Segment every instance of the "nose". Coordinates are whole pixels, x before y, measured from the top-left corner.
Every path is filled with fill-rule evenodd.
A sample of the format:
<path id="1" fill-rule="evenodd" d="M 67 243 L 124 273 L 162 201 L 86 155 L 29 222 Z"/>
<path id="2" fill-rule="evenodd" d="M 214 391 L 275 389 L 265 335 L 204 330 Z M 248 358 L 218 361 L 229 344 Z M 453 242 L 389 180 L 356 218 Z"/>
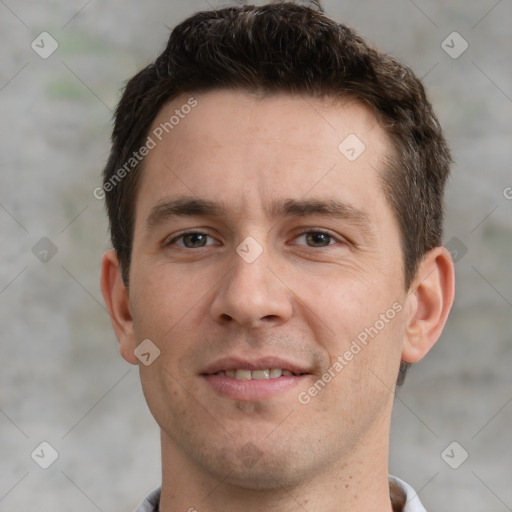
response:
<path id="1" fill-rule="evenodd" d="M 232 259 L 232 268 L 222 280 L 211 304 L 211 315 L 216 322 L 224 324 L 238 324 L 246 328 L 254 328 L 281 324 L 289 320 L 292 315 L 292 302 L 293 294 L 281 277 L 278 268 L 272 268 L 272 258 L 270 258 L 267 250 L 263 250 L 262 254 L 254 261 L 245 259 L 238 253 L 234 252 Z"/>

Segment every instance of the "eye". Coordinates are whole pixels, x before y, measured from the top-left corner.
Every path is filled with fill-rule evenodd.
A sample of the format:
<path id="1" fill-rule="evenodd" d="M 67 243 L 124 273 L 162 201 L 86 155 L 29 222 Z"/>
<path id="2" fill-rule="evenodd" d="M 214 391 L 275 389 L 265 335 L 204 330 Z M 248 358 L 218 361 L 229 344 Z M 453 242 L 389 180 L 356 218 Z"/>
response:
<path id="1" fill-rule="evenodd" d="M 214 239 L 205 233 L 199 232 L 187 232 L 189 233 L 184 233 L 174 238 L 164 245 L 175 245 L 189 249 L 193 249 L 200 248 L 210 245 L 214 245 Z"/>
<path id="2" fill-rule="evenodd" d="M 327 233 L 322 231 L 309 231 L 301 234 L 294 240 L 303 240 L 309 247 L 318 248 L 326 247 L 337 243 L 332 234 Z M 302 243 L 298 243 L 298 245 L 303 245 Z"/>

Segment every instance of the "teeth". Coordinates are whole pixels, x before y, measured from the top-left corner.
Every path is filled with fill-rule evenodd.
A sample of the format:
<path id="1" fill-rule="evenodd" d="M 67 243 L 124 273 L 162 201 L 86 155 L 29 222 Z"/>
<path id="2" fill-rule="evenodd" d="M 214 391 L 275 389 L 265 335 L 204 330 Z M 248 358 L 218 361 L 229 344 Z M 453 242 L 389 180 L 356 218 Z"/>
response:
<path id="1" fill-rule="evenodd" d="M 220 371 L 214 375 L 221 376 L 225 376 L 239 380 L 265 380 L 274 378 L 278 378 L 282 376 L 292 376 L 294 375 L 291 371 L 287 370 L 283 370 L 279 368 L 273 368 L 269 369 L 265 369 L 252 371 L 247 369 L 243 369 Z"/>
<path id="2" fill-rule="evenodd" d="M 240 380 L 251 380 L 251 370 L 237 369 L 235 373 L 235 379 Z"/>
<path id="3" fill-rule="evenodd" d="M 270 370 L 266 369 L 267 370 L 262 370 L 252 371 L 251 376 L 252 380 L 258 380 L 269 379 L 270 377 L 269 372 L 270 374 Z"/>

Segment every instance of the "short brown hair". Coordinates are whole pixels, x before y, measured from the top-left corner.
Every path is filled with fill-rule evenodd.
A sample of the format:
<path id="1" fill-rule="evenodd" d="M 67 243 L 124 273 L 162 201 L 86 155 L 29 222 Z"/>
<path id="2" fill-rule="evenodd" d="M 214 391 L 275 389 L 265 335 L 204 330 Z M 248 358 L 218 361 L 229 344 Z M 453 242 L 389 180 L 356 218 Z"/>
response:
<path id="1" fill-rule="evenodd" d="M 111 153 L 104 171 L 104 188 L 113 246 L 119 258 L 124 281 L 128 282 L 134 223 L 135 202 L 140 173 L 137 165 L 112 187 L 112 180 L 134 152 L 144 144 L 151 125 L 163 105 L 183 93 L 192 94 L 220 88 L 241 89 L 264 94 L 278 92 L 315 97 L 350 98 L 370 106 L 392 142 L 393 150 L 381 175 L 383 190 L 399 224 L 404 262 L 404 284 L 407 290 L 415 276 L 419 262 L 426 252 L 442 243 L 444 188 L 451 161 L 450 153 L 438 122 L 420 81 L 410 69 L 389 56 L 371 47 L 350 28 L 327 17 L 315 1 L 312 9 L 289 2 L 279 2 L 258 7 L 250 5 L 196 13 L 180 24 L 172 31 L 166 48 L 156 60 L 129 80 L 116 111 Z"/>

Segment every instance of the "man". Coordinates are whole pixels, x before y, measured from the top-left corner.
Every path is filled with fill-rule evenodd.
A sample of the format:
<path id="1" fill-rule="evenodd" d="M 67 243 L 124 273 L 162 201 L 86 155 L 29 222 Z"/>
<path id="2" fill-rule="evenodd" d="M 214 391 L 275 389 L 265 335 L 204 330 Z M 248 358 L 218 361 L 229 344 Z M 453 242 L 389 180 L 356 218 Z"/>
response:
<path id="1" fill-rule="evenodd" d="M 113 246 L 103 257 L 101 287 L 124 359 L 139 366 L 143 390 L 150 410 L 161 428 L 162 485 L 141 504 L 137 511 L 188 512 L 323 511 L 424 511 L 415 492 L 405 483 L 388 475 L 389 425 L 396 383 L 401 384 L 407 364 L 419 361 L 439 338 L 454 297 L 454 273 L 450 253 L 442 247 L 443 193 L 451 156 L 421 84 L 409 69 L 370 47 L 352 30 L 327 18 L 320 9 L 276 2 L 262 7 L 247 6 L 195 14 L 177 27 L 159 58 L 129 81 L 116 113 L 112 150 L 103 178 Z"/>

